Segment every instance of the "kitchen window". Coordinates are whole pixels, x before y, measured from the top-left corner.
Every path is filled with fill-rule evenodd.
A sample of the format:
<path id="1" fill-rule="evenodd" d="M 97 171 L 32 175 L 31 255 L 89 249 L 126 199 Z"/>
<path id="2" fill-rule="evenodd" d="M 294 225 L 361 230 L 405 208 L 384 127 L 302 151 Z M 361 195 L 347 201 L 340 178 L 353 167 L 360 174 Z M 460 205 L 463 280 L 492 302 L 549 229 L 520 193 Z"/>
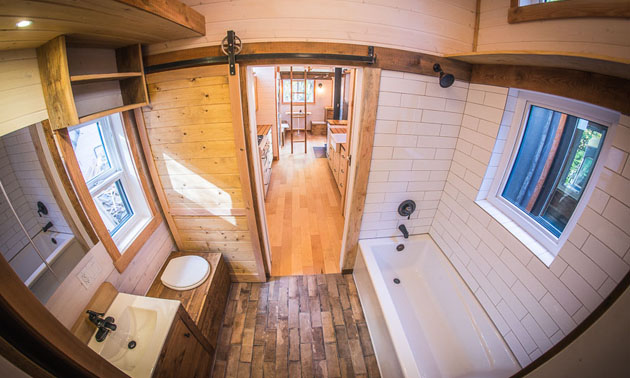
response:
<path id="1" fill-rule="evenodd" d="M 125 132 L 119 114 L 114 114 L 85 124 L 70 128 L 68 134 L 82 174 L 90 194 L 101 218 L 119 250 L 124 251 L 151 219 L 152 215 L 141 185 L 127 141 Z"/>
<path id="2" fill-rule="evenodd" d="M 550 253 L 555 256 L 570 233 L 588 200 L 610 144 L 610 128 L 619 120 L 616 113 L 591 105 L 547 95 L 521 91 L 516 110 L 511 131 L 503 152 L 503 159 L 488 194 L 488 202 L 509 219 L 504 225 L 509 229 L 515 225 L 523 230 Z"/>
<path id="3" fill-rule="evenodd" d="M 293 103 L 298 105 L 304 103 L 305 90 L 304 79 L 299 79 L 293 78 Z M 291 103 L 291 79 L 282 79 L 282 99 L 283 103 Z M 314 103 L 314 85 L 315 80 L 311 79 L 306 79 L 306 89 L 307 103 Z"/>

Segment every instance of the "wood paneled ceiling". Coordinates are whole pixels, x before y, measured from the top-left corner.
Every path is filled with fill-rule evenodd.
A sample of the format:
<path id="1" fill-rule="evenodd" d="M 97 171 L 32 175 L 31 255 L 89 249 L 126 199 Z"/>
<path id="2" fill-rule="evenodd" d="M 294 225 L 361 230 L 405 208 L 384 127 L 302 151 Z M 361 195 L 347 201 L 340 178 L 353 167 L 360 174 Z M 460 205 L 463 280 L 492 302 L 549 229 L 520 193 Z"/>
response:
<path id="1" fill-rule="evenodd" d="M 0 0 L 0 50 L 8 50 L 38 47 L 56 36 L 65 34 L 70 43 L 80 45 L 119 47 L 136 43 L 156 43 L 164 41 L 201 36 L 205 35 L 205 17 L 177 0 L 30 0 Z M 24 28 L 17 28 L 16 23 L 22 20 L 31 20 L 33 24 Z"/>

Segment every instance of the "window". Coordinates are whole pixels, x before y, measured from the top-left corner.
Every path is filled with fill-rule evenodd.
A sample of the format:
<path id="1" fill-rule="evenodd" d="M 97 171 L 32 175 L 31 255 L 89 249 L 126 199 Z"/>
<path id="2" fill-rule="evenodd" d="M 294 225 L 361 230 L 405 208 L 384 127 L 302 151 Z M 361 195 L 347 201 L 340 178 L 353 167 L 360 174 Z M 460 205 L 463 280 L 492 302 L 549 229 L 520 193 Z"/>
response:
<path id="1" fill-rule="evenodd" d="M 618 121 L 616 113 L 594 106 L 551 96 L 521 91 L 511 131 L 503 152 L 503 161 L 494 179 L 488 195 L 489 202 L 549 252 L 555 256 L 568 236 L 587 202 L 600 166 L 604 160 L 610 126 Z"/>
<path id="2" fill-rule="evenodd" d="M 89 123 L 70 128 L 68 134 L 82 174 L 99 214 L 116 245 L 120 250 L 124 250 L 152 218 L 127 142 L 120 116 L 116 114 Z"/>
<path id="3" fill-rule="evenodd" d="M 293 102 L 299 104 L 304 102 L 304 97 L 305 93 L 304 86 L 304 80 L 297 79 L 293 78 Z M 282 79 L 282 99 L 283 103 L 291 103 L 291 79 Z M 306 79 L 306 87 L 307 103 L 314 103 L 314 80 L 310 79 Z"/>

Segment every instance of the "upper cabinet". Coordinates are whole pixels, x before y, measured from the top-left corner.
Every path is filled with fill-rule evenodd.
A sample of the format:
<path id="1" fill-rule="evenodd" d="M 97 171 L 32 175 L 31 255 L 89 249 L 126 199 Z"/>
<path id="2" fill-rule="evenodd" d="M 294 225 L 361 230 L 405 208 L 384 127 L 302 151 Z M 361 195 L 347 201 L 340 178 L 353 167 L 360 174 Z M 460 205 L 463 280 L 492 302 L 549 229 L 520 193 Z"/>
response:
<path id="1" fill-rule="evenodd" d="M 43 91 L 52 128 L 58 129 L 84 123 L 115 112 L 119 112 L 139 107 L 148 103 L 140 45 L 134 45 L 113 49 L 68 48 L 65 36 L 58 36 L 37 49 L 37 54 Z"/>

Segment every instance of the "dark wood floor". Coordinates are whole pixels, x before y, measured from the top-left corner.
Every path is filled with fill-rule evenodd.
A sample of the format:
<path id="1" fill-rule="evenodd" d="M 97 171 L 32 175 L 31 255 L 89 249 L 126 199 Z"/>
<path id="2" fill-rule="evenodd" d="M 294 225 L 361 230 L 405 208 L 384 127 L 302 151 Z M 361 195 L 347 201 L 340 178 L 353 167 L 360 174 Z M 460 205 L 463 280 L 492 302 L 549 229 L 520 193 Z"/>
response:
<path id="1" fill-rule="evenodd" d="M 379 371 L 359 298 L 351 275 L 329 274 L 325 275 L 274 277 L 267 283 L 232 283 L 224 320 L 220 334 L 213 377 L 305 377 L 379 377 Z"/>

